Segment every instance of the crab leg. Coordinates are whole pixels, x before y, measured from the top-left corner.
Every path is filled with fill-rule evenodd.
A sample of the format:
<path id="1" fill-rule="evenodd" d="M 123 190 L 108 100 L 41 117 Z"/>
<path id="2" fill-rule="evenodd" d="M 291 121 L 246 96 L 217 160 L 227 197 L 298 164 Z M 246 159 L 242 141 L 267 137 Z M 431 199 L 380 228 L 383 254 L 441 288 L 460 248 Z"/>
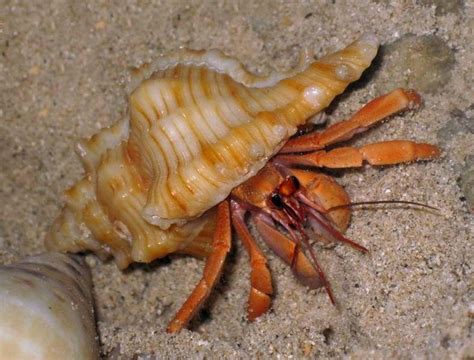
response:
<path id="1" fill-rule="evenodd" d="M 280 153 L 304 152 L 318 150 L 335 143 L 350 139 L 356 134 L 365 131 L 371 126 L 377 123 L 391 115 L 407 109 L 413 108 L 421 103 L 421 97 L 413 90 L 397 89 L 387 94 L 379 97 L 371 101 L 362 108 L 348 120 L 336 123 L 321 132 L 314 132 L 289 140 L 280 151 Z"/>
<path id="2" fill-rule="evenodd" d="M 388 165 L 419 160 L 426 160 L 436 158 L 439 154 L 439 150 L 436 146 L 424 143 L 417 143 L 405 140 L 393 140 L 365 145 L 359 148 L 353 147 L 345 147 L 337 148 L 328 152 L 322 151 L 315 152 L 302 155 L 282 155 L 277 157 L 277 162 L 286 165 L 292 165 L 296 164 L 321 167 L 334 168 L 361 167 L 365 161 L 372 165 Z"/>
<path id="3" fill-rule="evenodd" d="M 330 284 L 325 275 L 323 270 L 319 264 L 314 251 L 309 241 L 309 238 L 303 229 L 301 224 L 294 218 L 290 212 L 285 208 L 282 213 L 286 214 L 287 219 L 280 223 L 289 233 L 295 245 L 293 249 L 290 265 L 293 271 L 295 268 L 297 259 L 301 253 L 302 245 L 310 256 L 312 261 L 312 265 L 317 273 L 322 285 L 323 285 L 332 303 L 335 304 L 335 299 Z"/>
<path id="4" fill-rule="evenodd" d="M 251 271 L 251 288 L 249 296 L 248 311 L 248 317 L 249 321 L 253 321 L 264 313 L 269 309 L 271 302 L 270 296 L 273 292 L 271 277 L 270 271 L 267 266 L 267 261 L 245 224 L 244 217 L 246 210 L 234 200 L 231 200 L 232 218 L 233 225 L 239 237 L 243 243 L 250 257 Z"/>
<path id="5" fill-rule="evenodd" d="M 296 244 L 268 223 L 261 215 L 257 215 L 254 219 L 255 226 L 265 242 L 283 261 L 289 265 L 293 264 L 292 269 L 296 277 L 305 285 L 311 288 L 317 288 L 321 286 L 321 281 L 317 273 L 303 252 L 299 251 L 295 257 Z"/>
<path id="6" fill-rule="evenodd" d="M 219 204 L 217 212 L 217 223 L 212 246 L 213 248 L 212 252 L 207 259 L 202 278 L 186 301 L 182 306 L 168 326 L 167 332 L 172 333 L 178 332 L 185 326 L 196 313 L 200 307 L 208 297 L 219 278 L 227 255 L 231 246 L 231 229 L 229 209 L 229 204 L 227 200 Z"/>

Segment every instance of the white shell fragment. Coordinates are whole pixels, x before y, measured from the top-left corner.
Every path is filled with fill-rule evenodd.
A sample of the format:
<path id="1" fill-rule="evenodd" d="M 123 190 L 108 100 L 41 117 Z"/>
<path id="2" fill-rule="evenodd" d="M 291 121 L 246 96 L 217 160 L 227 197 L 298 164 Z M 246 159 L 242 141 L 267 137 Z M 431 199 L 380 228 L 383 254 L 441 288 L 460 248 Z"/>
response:
<path id="1" fill-rule="evenodd" d="M 99 359 L 99 350 L 95 325 L 90 275 L 87 267 L 78 257 L 55 253 L 50 253 L 28 258 L 18 263 L 0 267 L 0 359 Z"/>

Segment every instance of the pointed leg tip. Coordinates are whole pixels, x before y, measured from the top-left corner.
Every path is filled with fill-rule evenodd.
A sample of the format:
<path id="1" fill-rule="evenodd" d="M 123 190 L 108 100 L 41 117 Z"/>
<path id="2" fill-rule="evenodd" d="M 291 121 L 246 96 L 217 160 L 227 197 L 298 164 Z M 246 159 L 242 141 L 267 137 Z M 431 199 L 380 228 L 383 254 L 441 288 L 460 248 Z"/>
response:
<path id="1" fill-rule="evenodd" d="M 348 239 L 347 240 L 347 244 L 354 248 L 356 250 L 362 253 L 362 254 L 366 254 L 369 253 L 369 249 L 352 240 Z"/>
<path id="2" fill-rule="evenodd" d="M 252 322 L 264 314 L 270 309 L 271 305 L 271 297 L 267 294 L 261 292 L 254 288 L 252 288 L 249 297 L 249 301 L 247 315 L 248 322 Z"/>
<path id="3" fill-rule="evenodd" d="M 437 158 L 441 155 L 441 151 L 437 146 L 429 144 L 427 144 L 428 159 L 433 159 Z"/>
<path id="4" fill-rule="evenodd" d="M 181 321 L 172 320 L 168 325 L 166 329 L 166 332 L 169 334 L 173 334 L 177 333 L 181 331 L 184 325 Z"/>
<path id="5" fill-rule="evenodd" d="M 337 307 L 337 303 L 335 299 L 334 295 L 331 288 L 330 287 L 328 282 L 325 286 L 327 294 L 328 294 L 330 300 L 332 305 L 336 307 Z"/>
<path id="6" fill-rule="evenodd" d="M 409 105 L 408 103 L 408 108 L 411 109 L 421 106 L 423 102 L 421 95 L 415 90 L 413 89 L 409 89 L 404 91 L 405 96 L 408 98 Z"/>

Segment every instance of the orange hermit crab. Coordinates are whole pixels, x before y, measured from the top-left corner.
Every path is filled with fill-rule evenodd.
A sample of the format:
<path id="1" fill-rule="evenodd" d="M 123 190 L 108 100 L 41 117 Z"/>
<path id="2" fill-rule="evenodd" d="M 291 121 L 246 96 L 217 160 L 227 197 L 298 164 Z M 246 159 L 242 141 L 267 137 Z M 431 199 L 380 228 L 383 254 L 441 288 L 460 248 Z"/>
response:
<path id="1" fill-rule="evenodd" d="M 437 157 L 439 151 L 435 146 L 404 141 L 396 141 L 367 145 L 360 148 L 342 147 L 325 152 L 324 147 L 348 139 L 386 117 L 419 104 L 420 98 L 414 91 L 398 90 L 374 100 L 348 120 L 336 124 L 321 132 L 313 132 L 290 139 L 308 119 L 321 111 L 369 66 L 377 51 L 378 43 L 374 36 L 364 36 L 344 49 L 311 63 L 299 73 L 261 78 L 248 73 L 238 62 L 215 51 L 203 52 L 187 51 L 159 59 L 155 64 L 142 67 L 136 73 L 140 84 L 130 94 L 130 119 L 124 119 L 79 144 L 78 151 L 86 171 L 85 177 L 66 192 L 66 205 L 49 232 L 46 242 L 48 249 L 68 251 L 91 250 L 103 256 L 113 255 L 119 268 L 124 268 L 134 261 L 148 262 L 175 252 L 207 257 L 203 277 L 168 327 L 168 331 L 177 332 L 185 326 L 208 296 L 217 280 L 231 245 L 231 223 L 248 251 L 252 270 L 248 317 L 251 321 L 269 309 L 272 284 L 266 260 L 246 226 L 245 215 L 250 213 L 262 238 L 292 269 L 298 279 L 312 287 L 324 286 L 333 302 L 331 289 L 309 243 L 304 228 L 307 224 L 324 239 L 346 242 L 363 252 L 367 249 L 342 236 L 349 222 L 348 195 L 334 180 L 323 174 L 294 169 L 292 165 L 309 165 L 315 167 L 358 167 L 365 161 L 376 166 Z M 276 229 L 276 223 L 285 228 L 284 233 Z"/>

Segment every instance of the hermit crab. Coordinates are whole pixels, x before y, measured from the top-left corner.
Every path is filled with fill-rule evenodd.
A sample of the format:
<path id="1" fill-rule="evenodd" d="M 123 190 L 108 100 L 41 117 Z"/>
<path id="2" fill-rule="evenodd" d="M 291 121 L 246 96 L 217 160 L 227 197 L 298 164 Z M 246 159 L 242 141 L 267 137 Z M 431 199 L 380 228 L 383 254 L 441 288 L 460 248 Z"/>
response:
<path id="1" fill-rule="evenodd" d="M 299 72 L 262 78 L 248 72 L 236 61 L 216 51 L 186 51 L 162 58 L 155 63 L 136 70 L 137 86 L 133 87 L 129 99 L 129 119 L 124 119 L 79 144 L 78 151 L 85 168 L 85 177 L 66 192 L 66 205 L 49 232 L 46 242 L 48 249 L 76 252 L 90 250 L 104 257 L 112 255 L 120 269 L 134 261 L 146 263 L 173 253 L 183 253 L 207 258 L 202 279 L 168 326 L 169 333 L 179 331 L 186 325 L 209 295 L 218 279 L 231 244 L 231 225 L 249 253 L 251 268 L 251 286 L 248 308 L 248 320 L 254 320 L 269 309 L 272 292 L 271 276 L 264 256 L 246 224 L 246 215 L 250 215 L 263 240 L 290 266 L 297 278 L 310 287 L 324 286 L 333 302 L 332 291 L 309 243 L 306 226 L 323 239 L 346 242 L 362 252 L 367 250 L 342 235 L 348 225 L 350 201 L 345 191 L 329 176 L 313 171 L 302 170 L 299 166 L 339 168 L 361 166 L 364 161 L 374 165 L 384 165 L 437 157 L 439 151 L 435 146 L 407 141 L 393 141 L 367 145 L 360 148 L 340 147 L 325 151 L 326 147 L 347 140 L 394 113 L 415 107 L 421 99 L 414 91 L 399 89 L 372 101 L 348 120 L 333 125 L 321 132 L 312 132 L 299 136 L 306 121 L 319 113 L 369 66 L 379 48 L 375 36 L 364 36 L 345 48 L 309 64 Z"/>

